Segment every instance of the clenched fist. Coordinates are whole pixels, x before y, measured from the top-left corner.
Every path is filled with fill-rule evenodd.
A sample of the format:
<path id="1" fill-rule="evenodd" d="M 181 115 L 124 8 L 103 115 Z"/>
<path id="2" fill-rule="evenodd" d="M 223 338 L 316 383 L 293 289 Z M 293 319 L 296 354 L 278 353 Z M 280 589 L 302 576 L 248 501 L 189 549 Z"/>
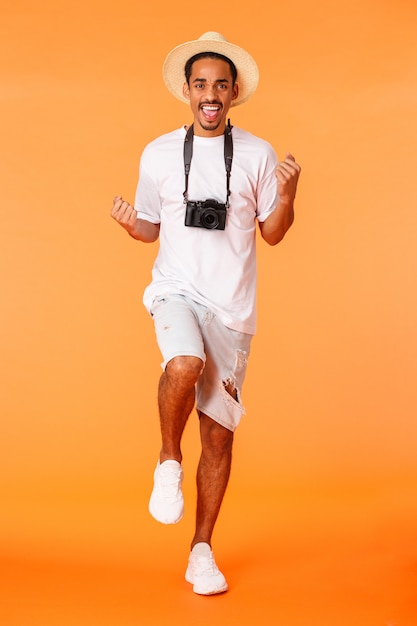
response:
<path id="1" fill-rule="evenodd" d="M 159 224 L 155 224 L 149 221 L 138 218 L 138 213 L 130 203 L 126 201 L 120 196 L 116 196 L 113 200 L 113 206 L 111 210 L 111 217 L 117 221 L 128 233 L 132 238 L 148 243 L 155 241 L 159 235 Z"/>

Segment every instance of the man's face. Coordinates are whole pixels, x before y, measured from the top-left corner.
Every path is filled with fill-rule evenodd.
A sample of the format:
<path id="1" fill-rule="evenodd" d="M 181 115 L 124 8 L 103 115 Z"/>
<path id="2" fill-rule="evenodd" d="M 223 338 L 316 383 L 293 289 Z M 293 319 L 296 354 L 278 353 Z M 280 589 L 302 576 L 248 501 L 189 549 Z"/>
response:
<path id="1" fill-rule="evenodd" d="M 227 62 L 219 59 L 203 58 L 193 62 L 189 84 L 185 83 L 183 88 L 184 96 L 189 99 L 194 118 L 194 134 L 202 136 L 220 136 L 224 131 L 227 116 L 231 103 L 238 96 L 238 84 L 232 85 L 232 78 L 230 66 Z"/>

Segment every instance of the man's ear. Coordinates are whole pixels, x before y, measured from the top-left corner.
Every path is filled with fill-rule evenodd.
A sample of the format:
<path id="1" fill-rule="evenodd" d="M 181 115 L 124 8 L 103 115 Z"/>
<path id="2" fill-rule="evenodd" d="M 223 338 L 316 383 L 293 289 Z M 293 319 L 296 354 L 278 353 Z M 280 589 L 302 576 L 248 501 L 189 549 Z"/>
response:
<path id="1" fill-rule="evenodd" d="M 185 98 L 189 99 L 190 97 L 190 91 L 189 86 L 187 82 L 184 82 L 183 87 L 183 94 Z"/>
<path id="2" fill-rule="evenodd" d="M 232 100 L 235 100 L 238 96 L 239 92 L 239 88 L 238 83 L 235 83 L 233 87 L 232 98 Z"/>

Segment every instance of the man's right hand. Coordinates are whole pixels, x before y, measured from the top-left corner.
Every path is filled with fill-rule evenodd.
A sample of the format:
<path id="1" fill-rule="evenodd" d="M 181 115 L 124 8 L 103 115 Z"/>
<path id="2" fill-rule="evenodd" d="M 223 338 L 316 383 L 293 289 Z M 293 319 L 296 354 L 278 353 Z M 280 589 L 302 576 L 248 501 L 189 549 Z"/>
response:
<path id="1" fill-rule="evenodd" d="M 155 224 L 146 220 L 140 219 L 138 217 L 138 213 L 130 203 L 126 201 L 120 196 L 116 196 L 113 200 L 113 206 L 111 210 L 111 217 L 117 221 L 128 233 L 132 238 L 145 242 L 153 242 L 159 237 L 159 224 Z"/>
<path id="2" fill-rule="evenodd" d="M 111 215 L 127 232 L 133 236 L 136 229 L 137 223 L 137 213 L 133 206 L 128 202 L 124 200 L 121 196 L 116 196 L 113 200 L 113 206 L 111 211 Z"/>

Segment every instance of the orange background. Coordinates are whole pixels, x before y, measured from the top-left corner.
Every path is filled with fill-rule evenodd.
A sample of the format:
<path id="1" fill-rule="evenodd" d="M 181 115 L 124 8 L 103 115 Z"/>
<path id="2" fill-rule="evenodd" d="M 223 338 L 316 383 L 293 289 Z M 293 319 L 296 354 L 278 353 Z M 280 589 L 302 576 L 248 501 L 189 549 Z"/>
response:
<path id="1" fill-rule="evenodd" d="M 176 624 L 276 624 L 280 626 L 414 626 L 417 622 L 417 546 L 416 364 L 417 360 L 416 156 L 417 54 L 415 2 L 389 0 L 281 2 L 256 6 L 247 0 L 227 4 L 165 3 L 18 0 L 1 8 L 1 264 L 2 272 L 1 345 L 2 363 L 0 487 L 0 622 L 6 626 Z M 160 359 L 151 324 L 141 302 L 157 246 L 134 243 L 108 216 L 114 194 L 134 198 L 140 153 L 148 140 L 190 121 L 188 109 L 167 93 L 161 78 L 161 63 L 171 47 L 215 29 L 252 52 L 261 70 L 260 86 L 250 102 L 232 112 L 232 122 L 270 141 L 281 158 L 290 149 L 302 166 L 295 225 L 278 249 L 259 242 L 259 331 L 255 340 L 244 394 L 247 414 L 237 434 L 232 479 L 214 537 L 216 558 L 230 581 L 230 593 L 210 600 L 193 595 L 183 577 L 193 525 L 194 471 L 198 456 L 198 432 L 193 414 L 184 438 L 186 515 L 178 527 L 160 527 L 147 514 L 147 504 L 159 443 L 156 395 Z"/>

